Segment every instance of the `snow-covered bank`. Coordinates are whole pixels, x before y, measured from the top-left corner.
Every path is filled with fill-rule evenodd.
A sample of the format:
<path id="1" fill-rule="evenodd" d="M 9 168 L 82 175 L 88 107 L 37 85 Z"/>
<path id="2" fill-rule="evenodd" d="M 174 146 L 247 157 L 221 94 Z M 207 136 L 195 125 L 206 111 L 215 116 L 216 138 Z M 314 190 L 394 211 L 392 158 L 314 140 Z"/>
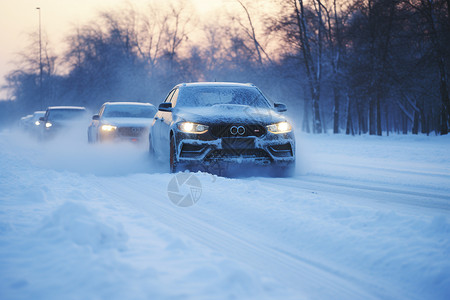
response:
<path id="1" fill-rule="evenodd" d="M 201 197 L 197 204 L 188 208 L 177 207 L 168 199 L 167 186 L 173 176 L 151 165 L 144 149 L 128 145 L 113 147 L 91 146 L 69 140 L 62 145 L 56 142 L 43 145 L 4 131 L 0 136 L 0 299 L 163 299 L 170 298 L 193 299 L 371 299 L 449 299 L 450 287 L 450 138 L 421 136 L 363 137 L 298 135 L 298 174 L 293 178 L 260 178 L 228 179 L 201 173 L 194 174 L 202 184 Z"/>

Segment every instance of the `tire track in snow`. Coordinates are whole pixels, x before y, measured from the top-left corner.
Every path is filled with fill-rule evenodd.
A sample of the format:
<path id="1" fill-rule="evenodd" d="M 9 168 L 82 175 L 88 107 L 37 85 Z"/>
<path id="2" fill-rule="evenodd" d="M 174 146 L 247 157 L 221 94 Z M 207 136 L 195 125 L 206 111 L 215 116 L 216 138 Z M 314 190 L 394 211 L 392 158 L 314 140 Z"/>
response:
<path id="1" fill-rule="evenodd" d="M 316 192 L 322 192 L 336 194 L 342 194 L 347 195 L 351 198 L 356 198 L 359 200 L 367 200 L 371 203 L 399 204 L 414 208 L 425 208 L 435 210 L 450 212 L 450 196 L 440 192 L 422 191 L 425 189 L 412 189 L 408 190 L 390 186 L 375 183 L 371 185 L 367 185 L 349 180 L 338 178 L 331 178 L 328 176 L 302 176 L 297 178 L 278 180 L 276 184 L 288 187 L 296 186 L 300 189 Z M 266 179 L 261 179 L 264 183 Z"/>
<path id="2" fill-rule="evenodd" d="M 307 299 L 311 296 L 315 298 L 324 297 L 330 299 L 354 299 L 401 298 L 400 295 L 393 295 L 383 291 L 383 288 L 363 280 L 362 278 L 351 278 L 340 272 L 335 271 L 307 260 L 284 249 L 279 249 L 266 245 L 258 233 L 248 233 L 249 229 L 245 228 L 246 234 L 242 234 L 242 228 L 230 224 L 213 216 L 216 226 L 207 222 L 205 214 L 210 213 L 204 210 L 190 211 L 188 215 L 184 209 L 173 206 L 168 200 L 165 202 L 149 201 L 149 191 L 131 179 L 125 178 L 120 178 L 121 183 L 120 188 L 113 182 L 99 182 L 95 184 L 101 192 L 111 195 L 114 200 L 121 204 L 125 202 L 139 211 L 144 212 L 157 221 L 173 229 L 181 232 L 198 242 L 230 258 L 237 260 L 273 277 L 293 290 L 297 291 Z M 167 199 L 166 190 L 155 189 L 150 192 L 153 192 L 157 199 Z"/>
<path id="3" fill-rule="evenodd" d="M 366 170 L 370 170 L 371 173 L 379 172 L 384 174 L 387 173 L 402 174 L 406 175 L 425 176 L 436 178 L 440 178 L 450 180 L 450 175 L 448 172 L 449 170 L 445 168 L 439 168 L 439 170 L 431 171 L 415 171 L 421 167 L 419 167 L 406 169 L 403 165 L 400 169 L 391 167 L 377 166 L 362 165 L 358 164 L 344 163 L 338 163 L 327 161 L 326 164 L 328 166 L 335 166 L 332 168 L 343 168 L 357 170 L 361 170 L 362 168 Z M 369 171 L 366 172 L 369 173 Z"/>

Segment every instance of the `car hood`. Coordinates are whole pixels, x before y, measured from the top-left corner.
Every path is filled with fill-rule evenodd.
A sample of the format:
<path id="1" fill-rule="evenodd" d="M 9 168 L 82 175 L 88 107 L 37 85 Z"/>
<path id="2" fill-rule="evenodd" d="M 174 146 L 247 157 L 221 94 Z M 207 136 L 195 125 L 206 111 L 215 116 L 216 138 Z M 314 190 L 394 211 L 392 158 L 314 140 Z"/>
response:
<path id="1" fill-rule="evenodd" d="M 211 124 L 217 123 L 238 123 L 249 124 L 253 123 L 264 124 L 269 124 L 284 121 L 287 119 L 271 108 L 265 108 L 253 107 L 245 105 L 222 104 L 220 105 L 215 105 L 208 107 L 184 108 L 179 108 L 174 111 L 180 121 L 186 121 Z"/>
<path id="2" fill-rule="evenodd" d="M 139 127 L 150 127 L 151 124 L 153 119 L 151 118 L 106 118 L 102 119 L 102 124 L 105 124 L 125 127 L 123 126 L 134 127 L 132 126 Z"/>
<path id="3" fill-rule="evenodd" d="M 82 119 L 74 118 L 76 119 L 57 120 L 52 120 L 50 119 L 46 121 L 49 122 L 54 125 L 65 127 L 66 126 L 70 126 L 70 127 L 88 124 L 89 123 L 89 119 L 87 118 Z"/>

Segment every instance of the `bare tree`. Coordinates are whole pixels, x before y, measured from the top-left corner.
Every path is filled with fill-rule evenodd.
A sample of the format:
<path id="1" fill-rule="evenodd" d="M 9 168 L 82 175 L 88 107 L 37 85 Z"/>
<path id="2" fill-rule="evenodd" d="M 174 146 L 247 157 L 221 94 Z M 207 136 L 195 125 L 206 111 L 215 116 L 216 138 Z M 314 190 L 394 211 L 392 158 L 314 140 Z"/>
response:
<path id="1" fill-rule="evenodd" d="M 263 61 L 262 53 L 271 64 L 272 61 L 270 57 L 261 45 L 256 36 L 255 26 L 254 26 L 250 13 L 248 9 L 241 0 L 236 0 L 244 10 L 248 20 L 248 24 L 249 28 L 247 28 L 240 19 L 241 18 L 235 18 L 235 21 L 236 20 L 247 35 L 252 41 L 257 55 L 257 60 L 260 65 L 262 65 Z"/>
<path id="2" fill-rule="evenodd" d="M 327 49 L 330 54 L 329 60 L 331 67 L 331 83 L 333 91 L 334 100 L 333 115 L 333 133 L 339 133 L 340 110 L 341 94 L 348 94 L 342 80 L 343 74 L 342 69 L 341 71 L 342 60 L 345 55 L 345 51 L 343 38 L 342 27 L 344 26 L 342 12 L 338 10 L 337 0 L 333 0 L 328 8 L 325 3 L 318 1 L 317 4 L 322 7 L 325 12 L 325 17 L 324 24 L 326 32 L 325 34 L 327 42 Z"/>
<path id="3" fill-rule="evenodd" d="M 166 47 L 165 49 L 165 53 L 168 57 L 171 67 L 173 67 L 173 63 L 175 58 L 177 54 L 177 51 L 182 44 L 182 42 L 188 40 L 188 26 L 190 22 L 192 14 L 187 10 L 186 5 L 176 5 L 170 4 L 170 12 L 168 15 L 167 27 L 163 28 L 166 32 L 165 33 L 165 43 Z"/>
<path id="4" fill-rule="evenodd" d="M 322 17 L 321 13 L 322 9 L 320 4 L 318 11 L 317 19 L 319 22 L 317 33 L 317 47 L 316 54 L 314 57 L 309 36 L 313 34 L 309 30 L 305 7 L 303 1 L 304 0 L 290 0 L 293 6 L 298 28 L 298 34 L 300 46 L 303 56 L 303 61 L 308 79 L 312 101 L 313 115 L 313 129 L 315 133 L 322 133 L 322 128 L 321 117 L 319 104 L 322 73 Z"/>
<path id="5" fill-rule="evenodd" d="M 166 14 L 162 15 L 157 9 L 152 6 L 148 6 L 148 11 L 141 15 L 142 19 L 142 24 L 140 24 L 138 34 L 136 41 L 138 50 L 140 54 L 149 65 L 152 71 L 154 69 L 158 62 L 160 56 L 162 52 L 163 44 L 163 37 L 167 27 L 168 17 Z"/>
<path id="6" fill-rule="evenodd" d="M 439 79 L 439 86 L 441 102 L 440 115 L 440 134 L 448 134 L 449 130 L 450 114 L 449 82 L 448 71 L 448 47 L 450 46 L 448 42 L 448 37 L 450 34 L 450 1 L 436 0 L 405 0 L 406 4 L 413 8 L 416 11 L 424 18 L 429 33 L 428 36 L 430 39 L 437 67 Z M 447 9 L 444 8 L 446 4 Z"/>

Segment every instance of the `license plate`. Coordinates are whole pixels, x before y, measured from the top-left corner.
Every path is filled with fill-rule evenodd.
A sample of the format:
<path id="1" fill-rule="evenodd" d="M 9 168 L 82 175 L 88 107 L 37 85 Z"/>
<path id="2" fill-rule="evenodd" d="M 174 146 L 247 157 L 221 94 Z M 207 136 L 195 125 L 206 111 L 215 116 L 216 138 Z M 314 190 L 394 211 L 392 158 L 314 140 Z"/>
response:
<path id="1" fill-rule="evenodd" d="M 255 143 L 253 138 L 239 138 L 235 137 L 237 138 L 222 138 L 222 148 L 225 149 L 251 149 L 255 147 Z"/>

